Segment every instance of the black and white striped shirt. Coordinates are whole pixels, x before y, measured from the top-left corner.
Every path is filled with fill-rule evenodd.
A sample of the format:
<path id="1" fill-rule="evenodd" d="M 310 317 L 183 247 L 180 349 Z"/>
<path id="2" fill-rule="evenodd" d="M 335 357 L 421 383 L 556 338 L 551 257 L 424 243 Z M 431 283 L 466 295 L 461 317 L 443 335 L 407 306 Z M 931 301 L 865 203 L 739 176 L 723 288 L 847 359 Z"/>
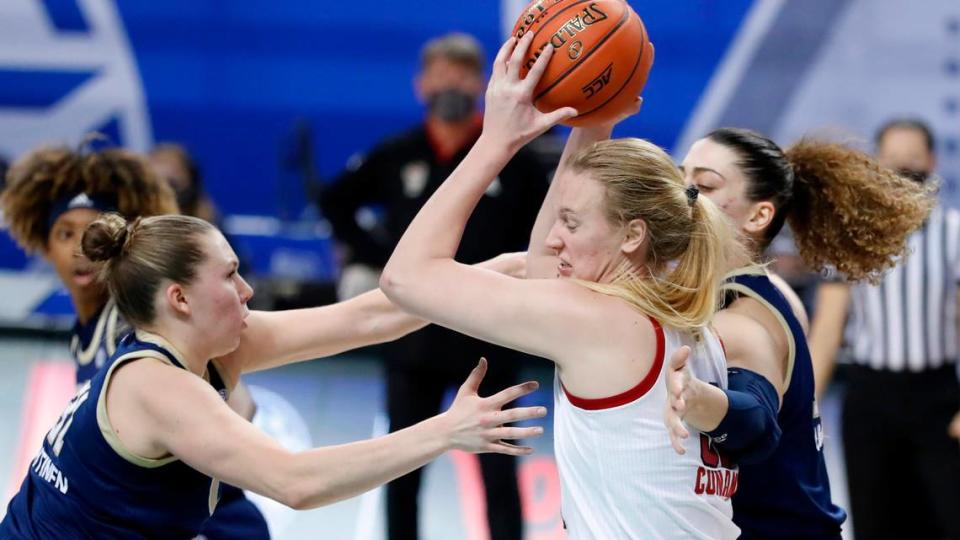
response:
<path id="1" fill-rule="evenodd" d="M 958 282 L 960 278 L 960 213 L 956 210 L 939 207 L 934 209 L 925 225 L 909 238 L 909 250 L 905 260 L 888 272 L 877 287 L 865 282 L 852 285 L 849 323 L 846 335 L 853 363 L 881 370 L 918 372 L 956 363 L 958 351 Z"/>

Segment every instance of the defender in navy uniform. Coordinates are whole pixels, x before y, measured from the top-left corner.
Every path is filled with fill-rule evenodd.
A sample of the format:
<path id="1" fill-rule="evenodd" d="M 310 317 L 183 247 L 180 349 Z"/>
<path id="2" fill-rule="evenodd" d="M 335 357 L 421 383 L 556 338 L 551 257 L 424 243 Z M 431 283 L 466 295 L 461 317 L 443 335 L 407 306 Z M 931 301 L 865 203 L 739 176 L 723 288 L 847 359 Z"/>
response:
<path id="1" fill-rule="evenodd" d="M 162 337 L 144 332 L 127 334 L 107 367 L 83 384 L 57 423 L 45 438 L 42 449 L 32 463 L 20 494 L 12 500 L 7 512 L 10 521 L 0 531 L 0 536 L 36 538 L 88 537 L 93 538 L 193 538 L 212 513 L 219 498 L 218 482 L 175 459 L 144 459 L 126 450 L 113 428 L 107 415 L 105 391 L 117 369 L 126 363 L 151 358 L 173 367 L 187 369 L 186 363 Z M 226 401 L 227 385 L 212 361 L 205 375 L 211 387 Z M 61 527 L 61 523 L 71 523 L 70 534 Z"/>
<path id="2" fill-rule="evenodd" d="M 4 193 L 2 201 L 5 218 L 15 239 L 27 251 L 42 253 L 55 269 L 69 293 L 77 315 L 71 338 L 70 349 L 77 368 L 76 377 L 78 386 L 90 380 L 113 354 L 121 338 L 130 330 L 105 287 L 95 279 L 95 266 L 80 253 L 80 239 L 84 229 L 104 211 L 117 211 L 128 218 L 176 213 L 177 205 L 174 193 L 163 178 L 157 176 L 142 156 L 118 149 L 85 152 L 66 148 L 41 148 L 29 153 L 10 172 L 10 184 Z M 269 539 L 269 529 L 259 509 L 238 489 L 225 485 L 219 510 L 203 529 L 208 540 L 223 540 L 241 537 L 247 539 Z M 249 419 L 256 408 L 242 383 L 231 398 L 230 405 Z"/>
<path id="3" fill-rule="evenodd" d="M 789 219 L 801 256 L 810 268 L 817 270 L 833 264 L 852 279 L 874 278 L 890 267 L 905 250 L 908 235 L 922 225 L 933 204 L 928 190 L 880 166 L 866 154 L 836 144 L 805 140 L 784 151 L 768 138 L 748 130 L 728 128 L 715 130 L 692 146 L 681 167 L 690 183 L 721 206 L 751 248 L 748 259 L 731 262 L 732 267 L 743 267 L 730 274 L 724 288 L 730 296 L 712 323 L 726 346 L 729 386 L 726 392 L 691 378 L 682 353 L 671 359 L 668 385 L 670 396 L 665 418 L 673 438 L 686 435 L 684 423 L 708 433 L 719 448 L 740 463 L 740 485 L 733 497 L 734 520 L 745 539 L 839 539 L 845 512 L 832 503 L 823 455 L 823 433 L 815 400 L 813 370 L 806 336 L 807 318 L 801 302 L 785 282 L 748 263 L 762 259 L 762 253 Z"/>
<path id="4" fill-rule="evenodd" d="M 448 411 L 410 428 L 378 439 L 297 453 L 288 452 L 228 407 L 225 402 L 241 373 L 329 355 L 398 337 L 426 324 L 394 308 L 378 290 L 337 305 L 285 312 L 249 312 L 245 305 L 253 292 L 236 271 L 237 258 L 220 232 L 202 219 L 172 215 L 143 218 L 131 224 L 112 212 L 97 219 L 83 234 L 83 252 L 91 261 L 104 261 L 105 280 L 124 318 L 132 323 L 136 333 L 125 338 L 105 368 L 84 384 L 51 431 L 0 526 L 0 539 L 93 538 L 193 538 L 218 505 L 218 478 L 297 508 L 315 507 L 359 494 L 429 462 L 451 448 L 524 456 L 531 448 L 508 445 L 501 441 L 539 435 L 543 429 L 489 426 L 492 414 L 507 423 L 544 416 L 542 406 L 501 411 L 502 406 L 536 389 L 536 382 L 517 385 L 486 399 L 475 395 L 485 371 L 485 361 L 468 378 Z M 499 258 L 487 267 L 516 272 L 514 258 Z"/>

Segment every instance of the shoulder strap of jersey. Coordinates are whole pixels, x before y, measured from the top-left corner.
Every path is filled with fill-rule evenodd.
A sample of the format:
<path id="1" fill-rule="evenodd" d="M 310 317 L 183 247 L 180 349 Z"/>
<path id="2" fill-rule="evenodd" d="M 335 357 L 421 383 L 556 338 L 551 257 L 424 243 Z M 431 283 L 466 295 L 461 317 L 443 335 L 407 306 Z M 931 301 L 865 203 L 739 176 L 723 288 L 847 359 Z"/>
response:
<path id="1" fill-rule="evenodd" d="M 770 311 L 782 327 L 787 337 L 788 353 L 784 384 L 784 389 L 789 388 L 792 377 L 798 346 L 797 342 L 805 343 L 805 338 L 801 327 L 789 303 L 783 295 L 771 281 L 762 267 L 752 266 L 734 271 L 727 275 L 725 281 L 721 287 L 721 292 L 726 294 L 727 298 L 745 296 L 754 299 Z"/>

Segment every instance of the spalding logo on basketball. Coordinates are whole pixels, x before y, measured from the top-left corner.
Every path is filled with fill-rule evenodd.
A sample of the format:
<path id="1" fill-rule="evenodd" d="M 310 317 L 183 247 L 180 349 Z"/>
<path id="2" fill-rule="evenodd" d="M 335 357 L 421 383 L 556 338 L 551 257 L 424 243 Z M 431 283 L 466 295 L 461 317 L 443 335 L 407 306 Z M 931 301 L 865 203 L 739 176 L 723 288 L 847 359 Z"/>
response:
<path id="1" fill-rule="evenodd" d="M 565 123 L 572 126 L 590 125 L 612 120 L 630 107 L 645 85 L 654 57 L 654 50 L 641 19 L 624 0 L 534 0 L 521 14 L 512 33 L 518 38 L 529 32 L 534 32 L 533 42 L 520 74 L 524 77 L 547 44 L 552 44 L 556 50 L 535 90 L 535 104 L 539 110 L 547 112 L 568 106 L 578 109 L 579 116 Z"/>

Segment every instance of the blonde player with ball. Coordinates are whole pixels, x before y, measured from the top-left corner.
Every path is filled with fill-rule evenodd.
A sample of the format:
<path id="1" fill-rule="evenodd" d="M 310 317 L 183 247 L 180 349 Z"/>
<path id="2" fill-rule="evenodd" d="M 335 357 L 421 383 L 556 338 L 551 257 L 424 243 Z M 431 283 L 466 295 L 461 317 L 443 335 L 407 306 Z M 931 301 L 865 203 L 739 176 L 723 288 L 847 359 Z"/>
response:
<path id="1" fill-rule="evenodd" d="M 513 279 L 461 265 L 453 260 L 465 225 L 478 200 L 514 152 L 546 129 L 577 114 L 570 107 L 543 114 L 533 106 L 532 94 L 554 51 L 547 45 L 525 79 L 519 76 L 533 33 L 507 41 L 497 55 L 487 92 L 483 134 L 465 159 L 417 215 L 398 244 L 381 277 L 381 287 L 392 301 L 415 315 L 478 338 L 548 358 L 558 365 L 555 387 L 555 449 L 562 482 L 562 513 L 570 538 L 737 538 L 729 496 L 738 474 L 719 461 L 709 464 L 711 491 L 695 489 L 705 473 L 699 438 L 690 437 L 686 455 L 676 455 L 662 421 L 665 399 L 663 359 L 684 344 L 694 347 L 696 377 L 726 386 L 726 367 L 719 342 L 704 326 L 714 313 L 725 260 L 734 243 L 723 217 L 710 201 L 688 188 L 667 153 L 642 139 L 604 141 L 568 158 L 560 173 L 578 177 L 557 198 L 556 213 L 541 216 L 536 227 L 548 231 L 546 242 L 558 254 L 560 279 Z"/>

